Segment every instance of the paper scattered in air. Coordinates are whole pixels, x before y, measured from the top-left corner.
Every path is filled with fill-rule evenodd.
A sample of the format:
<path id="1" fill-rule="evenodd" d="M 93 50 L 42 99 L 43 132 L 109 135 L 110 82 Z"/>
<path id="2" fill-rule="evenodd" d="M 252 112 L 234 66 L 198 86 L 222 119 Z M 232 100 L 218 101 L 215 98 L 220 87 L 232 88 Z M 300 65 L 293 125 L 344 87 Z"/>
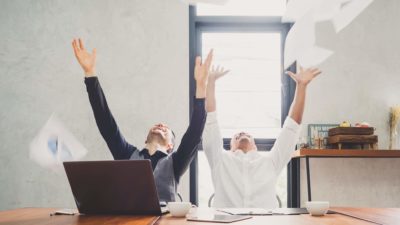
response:
<path id="1" fill-rule="evenodd" d="M 325 61 L 328 58 L 334 53 L 333 51 L 316 46 L 313 46 L 313 47 L 309 49 L 302 54 L 300 56 L 298 60 L 299 65 L 306 68 L 314 67 Z"/>
<path id="2" fill-rule="evenodd" d="M 57 170 L 62 169 L 62 161 L 74 161 L 79 160 L 85 156 L 87 151 L 82 144 L 77 141 L 77 140 L 63 125 L 54 115 L 52 115 L 38 134 L 30 144 L 30 159 L 32 160 L 41 166 L 48 169 Z"/>
<path id="3" fill-rule="evenodd" d="M 308 14 L 312 13 L 317 4 L 318 6 L 322 0 L 290 0 L 287 5 L 285 13 L 282 17 L 282 22 L 286 23 L 289 22 L 294 22 L 298 20 L 308 13 Z"/>
<path id="4" fill-rule="evenodd" d="M 334 25 L 336 33 L 340 32 L 342 30 L 348 25 L 365 9 L 374 1 L 372 0 L 290 0 L 287 6 L 285 14 L 282 18 L 282 22 L 295 22 L 295 23 L 289 32 L 286 38 L 285 49 L 285 60 L 284 67 L 287 68 L 296 61 L 301 65 L 305 67 L 311 66 L 315 66 L 323 62 L 333 54 L 333 51 L 316 46 L 315 38 L 315 23 L 322 21 L 331 20 Z"/>
<path id="5" fill-rule="evenodd" d="M 364 10 L 375 0 L 290 0 L 287 5 L 285 13 L 282 17 L 282 22 L 288 22 L 293 23 L 300 19 L 307 14 L 312 14 L 315 22 L 319 22 L 328 20 L 332 20 L 336 28 L 336 32 L 340 31 L 348 25 Z"/>
<path id="6" fill-rule="evenodd" d="M 337 13 L 333 19 L 333 23 L 336 31 L 337 33 L 344 29 L 347 25 L 348 25 L 364 10 L 374 1 L 372 0 L 353 0 L 347 3 L 348 4 L 343 5 L 339 12 Z"/>
<path id="7" fill-rule="evenodd" d="M 284 67 L 287 68 L 297 60 L 301 57 L 301 55 L 308 50 L 314 47 L 315 43 L 315 24 L 313 21 L 312 14 L 304 15 L 303 18 L 297 21 L 293 26 L 289 32 L 286 38 L 284 55 L 285 57 Z"/>
<path id="8" fill-rule="evenodd" d="M 211 4 L 216 5 L 222 5 L 227 4 L 225 3 L 229 0 L 181 0 L 181 2 L 191 5 L 195 5 L 201 3 Z"/>

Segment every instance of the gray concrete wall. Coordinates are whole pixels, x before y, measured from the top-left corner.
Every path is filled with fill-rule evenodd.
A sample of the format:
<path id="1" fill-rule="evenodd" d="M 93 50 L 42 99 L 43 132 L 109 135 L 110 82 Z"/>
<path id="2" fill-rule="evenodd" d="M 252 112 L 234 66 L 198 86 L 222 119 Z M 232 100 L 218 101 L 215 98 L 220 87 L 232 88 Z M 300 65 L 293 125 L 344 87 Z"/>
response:
<path id="1" fill-rule="evenodd" d="M 309 158 L 310 166 L 311 192 L 313 201 L 329 201 L 332 206 L 363 207 L 400 207 L 400 176 L 398 171 L 400 171 L 400 158 L 349 158 Z M 307 189 L 305 159 L 301 159 L 300 175 L 301 179 L 301 202 L 303 207 L 308 198 Z"/>
<path id="2" fill-rule="evenodd" d="M 75 207 L 65 174 L 57 174 L 43 169 L 29 160 L 29 143 L 54 111 L 68 128 L 89 151 L 86 160 L 113 159 L 97 129 L 91 110 L 83 81 L 83 72 L 75 60 L 71 47 L 72 37 L 83 37 L 89 48 L 96 47 L 98 55 L 97 70 L 111 109 L 124 135 L 131 142 L 142 148 L 149 127 L 157 122 L 166 122 L 173 128 L 179 140 L 188 125 L 188 78 L 188 7 L 178 1 L 164 0 L 76 0 L 72 1 L 54 0 L 0 0 L 0 6 L 0 154 L 0 210 L 29 206 L 42 207 Z M 180 190 L 188 201 L 188 180 L 187 175 L 182 181 Z"/>
<path id="3" fill-rule="evenodd" d="M 320 46 L 326 47 L 335 51 L 334 55 L 320 66 L 323 72 L 311 85 L 308 92 L 306 109 L 304 115 L 303 124 L 316 123 L 339 123 L 346 120 L 352 123 L 366 121 L 376 128 L 376 133 L 379 137 L 379 149 L 387 149 L 389 144 L 388 122 L 389 118 L 389 106 L 400 105 L 400 30 L 398 25 L 400 18 L 400 0 L 375 0 L 367 9 L 339 34 L 335 34 L 331 23 L 321 23 L 317 25 L 317 41 Z M 329 200 L 333 205 L 375 207 L 400 207 L 400 200 L 398 196 L 400 189 L 400 177 L 399 172 L 400 159 L 311 159 L 313 200 Z M 302 181 L 301 195 L 303 204 L 306 199 L 305 173 L 303 164 L 301 177 Z M 306 126 L 303 126 L 303 135 L 306 135 Z"/>
<path id="4" fill-rule="evenodd" d="M 330 22 L 326 22 L 317 24 L 317 41 L 320 46 L 331 49 L 336 53 L 320 66 L 323 73 L 309 87 L 307 99 L 307 104 L 304 115 L 303 124 L 316 123 L 339 123 L 346 120 L 352 123 L 366 121 L 376 128 L 376 132 L 379 136 L 379 149 L 388 149 L 388 132 L 389 106 L 400 105 L 400 53 L 400 30 L 398 26 L 400 6 L 400 1 L 394 0 L 376 0 L 347 27 L 338 34 L 334 33 L 333 26 Z M 303 126 L 305 136 L 307 126 Z"/>

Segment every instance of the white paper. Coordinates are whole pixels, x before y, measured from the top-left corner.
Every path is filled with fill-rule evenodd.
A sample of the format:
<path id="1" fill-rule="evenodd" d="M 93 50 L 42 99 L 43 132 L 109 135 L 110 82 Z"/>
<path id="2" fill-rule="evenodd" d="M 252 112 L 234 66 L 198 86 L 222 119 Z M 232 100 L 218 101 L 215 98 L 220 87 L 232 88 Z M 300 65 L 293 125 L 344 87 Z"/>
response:
<path id="1" fill-rule="evenodd" d="M 301 55 L 308 50 L 314 47 L 315 43 L 315 24 L 312 16 L 313 15 L 309 14 L 304 16 L 293 25 L 286 38 L 285 45 L 285 50 L 284 54 L 285 58 L 284 67 L 287 68 L 297 60 L 301 57 Z"/>
<path id="2" fill-rule="evenodd" d="M 316 46 L 313 46 L 313 47 L 309 49 L 299 56 L 298 60 L 297 61 L 299 65 L 305 68 L 314 67 L 315 67 L 326 60 L 327 59 L 333 54 L 333 51 Z"/>
<path id="3" fill-rule="evenodd" d="M 180 1 L 186 4 L 193 5 L 195 5 L 201 3 L 211 4 L 216 5 L 222 5 L 227 4 L 225 3 L 229 0 L 182 0 Z"/>
<path id="4" fill-rule="evenodd" d="M 282 18 L 282 22 L 294 22 L 298 20 L 307 14 L 313 14 L 313 18 L 315 22 L 318 22 L 333 19 L 336 14 L 340 11 L 341 5 L 352 0 L 290 0 L 287 6 L 285 13 Z"/>
<path id="5" fill-rule="evenodd" d="M 286 23 L 287 22 L 294 22 L 298 20 L 308 13 L 312 13 L 310 12 L 317 6 L 315 5 L 319 5 L 321 0 L 290 0 L 287 5 L 285 13 L 282 17 L 282 22 Z"/>
<path id="6" fill-rule="evenodd" d="M 220 208 L 216 210 L 222 212 L 224 212 L 233 215 L 271 215 L 272 213 L 272 211 L 267 209 L 259 208 Z"/>
<path id="7" fill-rule="evenodd" d="M 80 144 L 77 140 L 63 125 L 54 115 L 52 115 L 38 134 L 30 144 L 30 159 L 32 160 L 41 166 L 48 169 L 57 170 L 62 169 L 62 162 L 67 161 L 74 161 L 78 160 L 82 158 L 86 155 L 87 151 L 82 144 Z"/>
<path id="8" fill-rule="evenodd" d="M 343 6 L 340 10 L 335 16 L 332 21 L 333 21 L 334 26 L 337 33 L 339 32 L 352 22 L 355 18 L 373 2 L 373 0 L 353 0 L 343 5 Z"/>

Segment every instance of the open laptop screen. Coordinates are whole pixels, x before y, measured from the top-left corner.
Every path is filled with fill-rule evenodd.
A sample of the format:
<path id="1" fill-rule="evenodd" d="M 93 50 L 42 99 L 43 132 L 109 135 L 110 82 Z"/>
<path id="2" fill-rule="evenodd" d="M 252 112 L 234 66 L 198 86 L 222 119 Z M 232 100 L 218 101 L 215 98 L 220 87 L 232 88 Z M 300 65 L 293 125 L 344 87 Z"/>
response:
<path id="1" fill-rule="evenodd" d="M 111 161 L 91 161 L 69 162 L 64 162 L 64 166 L 76 204 L 80 213 L 87 214 L 120 214 L 161 215 L 161 213 L 157 191 L 155 185 L 151 164 L 149 160 L 113 160 Z"/>

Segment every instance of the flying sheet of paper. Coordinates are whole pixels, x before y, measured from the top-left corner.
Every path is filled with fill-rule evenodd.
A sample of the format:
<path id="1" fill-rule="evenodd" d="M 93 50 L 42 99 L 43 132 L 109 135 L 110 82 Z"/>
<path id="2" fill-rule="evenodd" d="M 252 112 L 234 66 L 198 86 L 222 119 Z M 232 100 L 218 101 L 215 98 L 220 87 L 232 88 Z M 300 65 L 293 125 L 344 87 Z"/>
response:
<path id="1" fill-rule="evenodd" d="M 289 22 L 294 22 L 298 20 L 304 16 L 308 12 L 313 11 L 317 4 L 318 6 L 322 0 L 290 0 L 287 5 L 285 13 L 282 17 L 282 22 L 286 23 Z"/>
<path id="2" fill-rule="evenodd" d="M 30 144 L 30 159 L 45 168 L 54 170 L 58 170 L 62 168 L 62 162 L 67 161 L 74 161 L 78 160 L 82 158 L 86 155 L 87 151 L 82 144 L 80 144 L 77 140 L 63 125 L 56 117 L 57 116 L 52 115 L 38 134 Z"/>
<path id="3" fill-rule="evenodd" d="M 227 4 L 225 3 L 229 0 L 181 0 L 181 2 L 191 5 L 195 5 L 201 3 L 211 4 L 218 5 L 222 5 Z"/>
<path id="4" fill-rule="evenodd" d="M 286 23 L 287 22 L 294 22 L 301 18 L 305 15 L 310 13 L 313 14 L 314 21 L 318 22 L 333 19 L 336 14 L 340 11 L 342 5 L 347 2 L 352 0 L 290 0 L 287 5 L 285 13 L 282 18 L 282 22 Z"/>
<path id="5" fill-rule="evenodd" d="M 307 14 L 312 14 L 315 22 L 326 21 L 331 19 L 335 27 L 336 32 L 338 33 L 348 25 L 364 10 L 374 1 L 372 0 L 290 0 L 287 6 L 286 11 L 282 18 L 282 22 L 295 22 Z"/>
<path id="6" fill-rule="evenodd" d="M 315 24 L 311 14 L 307 14 L 295 23 L 289 32 L 286 38 L 284 55 L 285 57 L 284 67 L 287 68 L 300 58 L 303 53 L 314 47 L 315 43 Z"/>
<path id="7" fill-rule="evenodd" d="M 302 54 L 300 56 L 298 60 L 297 61 L 300 66 L 307 68 L 316 66 L 323 62 L 333 54 L 333 51 L 316 46 L 313 46 L 313 47 L 309 49 Z"/>
<path id="8" fill-rule="evenodd" d="M 372 0 L 353 0 L 343 5 L 339 12 L 335 15 L 332 21 L 333 21 L 334 26 L 337 33 L 344 29 L 347 25 L 348 25 L 363 11 L 374 1 Z"/>

